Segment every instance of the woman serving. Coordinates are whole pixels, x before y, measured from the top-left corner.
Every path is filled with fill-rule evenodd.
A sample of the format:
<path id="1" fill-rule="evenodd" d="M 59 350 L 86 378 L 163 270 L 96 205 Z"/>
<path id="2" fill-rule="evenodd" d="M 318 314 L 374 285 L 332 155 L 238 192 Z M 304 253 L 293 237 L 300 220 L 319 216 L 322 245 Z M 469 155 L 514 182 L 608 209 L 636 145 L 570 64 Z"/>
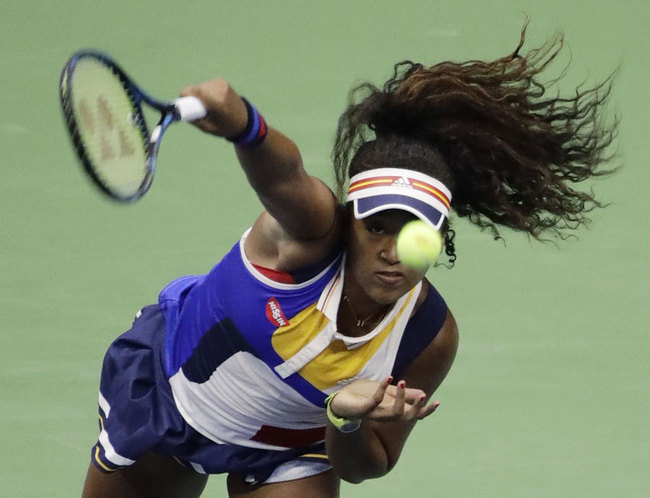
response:
<path id="1" fill-rule="evenodd" d="M 228 473 L 228 495 L 258 497 L 338 496 L 340 479 L 355 483 L 383 476 L 393 468 L 415 423 L 432 415 L 439 403 L 430 399 L 452 366 L 458 343 L 457 324 L 441 295 L 425 277 L 426 269 L 406 266 L 397 255 L 396 238 L 405 224 L 418 219 L 441 234 L 449 263 L 455 262 L 454 233 L 449 224 L 450 210 L 498 236 L 500 225 L 540 238 L 565 233 L 587 222 L 587 212 L 601 204 L 592 195 L 572 188 L 572 184 L 606 173 L 607 151 L 617 127 L 604 125 L 601 116 L 609 94 L 609 81 L 566 97 L 548 97 L 539 76 L 562 48 L 561 36 L 521 56 L 525 29 L 514 53 L 495 61 L 445 62 L 429 67 L 407 61 L 396 65 L 394 75 L 380 89 L 368 83 L 358 87 L 340 119 L 333 154 L 337 183 L 335 191 L 305 171 L 297 145 L 266 122 L 258 110 L 221 78 L 185 88 L 181 95 L 199 97 L 209 112 L 194 124 L 202 130 L 233 142 L 240 163 L 265 210 L 208 274 L 177 278 L 161 291 L 158 303 L 141 309 L 131 329 L 111 344 L 104 361 L 99 399 L 101 433 L 93 451 L 83 496 L 199 496 L 210 473 Z"/>

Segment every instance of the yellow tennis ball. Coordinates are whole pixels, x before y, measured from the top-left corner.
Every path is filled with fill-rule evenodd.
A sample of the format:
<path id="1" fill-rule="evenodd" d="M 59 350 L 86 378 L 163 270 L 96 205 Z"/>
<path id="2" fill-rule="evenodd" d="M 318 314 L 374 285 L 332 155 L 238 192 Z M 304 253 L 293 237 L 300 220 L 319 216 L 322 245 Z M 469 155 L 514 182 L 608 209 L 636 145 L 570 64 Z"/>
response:
<path id="1" fill-rule="evenodd" d="M 407 266 L 419 270 L 425 269 L 439 258 L 442 248 L 442 238 L 439 232 L 421 220 L 413 220 L 404 225 L 398 235 L 396 245 L 397 254 L 401 262 Z"/>

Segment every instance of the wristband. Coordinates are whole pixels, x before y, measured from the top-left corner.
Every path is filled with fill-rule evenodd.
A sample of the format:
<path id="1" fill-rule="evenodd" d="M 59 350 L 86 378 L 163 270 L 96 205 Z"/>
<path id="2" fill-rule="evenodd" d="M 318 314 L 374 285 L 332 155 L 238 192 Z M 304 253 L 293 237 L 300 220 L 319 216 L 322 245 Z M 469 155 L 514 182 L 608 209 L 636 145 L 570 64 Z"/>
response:
<path id="1" fill-rule="evenodd" d="M 336 391 L 325 399 L 327 417 L 333 426 L 341 433 L 350 433 L 359 429 L 361 425 L 362 420 L 361 418 L 355 419 L 350 419 L 338 417 L 334 414 L 331 408 L 331 402 L 333 399 L 340 391 Z"/>
<path id="2" fill-rule="evenodd" d="M 245 129 L 240 133 L 233 137 L 228 138 L 226 139 L 239 147 L 244 148 L 254 148 L 261 144 L 264 139 L 266 138 L 268 130 L 265 120 L 257 110 L 248 100 L 243 97 L 241 97 L 247 108 L 247 124 Z"/>

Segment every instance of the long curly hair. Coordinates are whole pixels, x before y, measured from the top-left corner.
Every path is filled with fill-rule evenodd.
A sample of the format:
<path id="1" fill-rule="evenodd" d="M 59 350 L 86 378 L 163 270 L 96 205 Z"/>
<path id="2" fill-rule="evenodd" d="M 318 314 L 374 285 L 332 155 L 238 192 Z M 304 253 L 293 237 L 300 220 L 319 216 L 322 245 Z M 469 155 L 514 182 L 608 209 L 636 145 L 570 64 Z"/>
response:
<path id="1" fill-rule="evenodd" d="M 515 52 L 494 61 L 444 62 L 428 67 L 407 60 L 396 64 L 393 75 L 380 89 L 367 81 L 352 90 L 349 105 L 340 117 L 332 156 L 334 164 L 339 201 L 345 202 L 346 181 L 358 171 L 389 165 L 420 170 L 444 181 L 453 192 L 452 207 L 458 217 L 466 217 L 473 223 L 499 237 L 498 226 L 508 227 L 542 240 L 548 234 L 566 238 L 569 231 L 589 222 L 587 213 L 602 205 L 591 192 L 575 189 L 572 185 L 596 176 L 612 173 L 617 167 L 607 165 L 616 155 L 609 149 L 617 134 L 618 118 L 605 119 L 605 107 L 611 92 L 613 75 L 591 88 L 578 87 L 570 96 L 548 95 L 565 73 L 546 83 L 540 76 L 562 50 L 564 38 L 560 32 L 540 47 L 521 55 L 527 27 L 525 23 Z M 408 157 L 420 156 L 423 149 L 429 149 L 434 160 L 409 162 Z M 454 259 L 453 232 L 446 237 L 447 253 Z"/>

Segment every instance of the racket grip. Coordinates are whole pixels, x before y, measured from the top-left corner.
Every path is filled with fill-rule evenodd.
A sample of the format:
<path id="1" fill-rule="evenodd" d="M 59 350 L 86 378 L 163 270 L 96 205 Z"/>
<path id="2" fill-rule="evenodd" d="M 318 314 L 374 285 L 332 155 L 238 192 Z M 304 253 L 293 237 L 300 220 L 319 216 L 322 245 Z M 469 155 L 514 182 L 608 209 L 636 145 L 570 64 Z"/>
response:
<path id="1" fill-rule="evenodd" d="M 207 113 L 207 111 L 201 100 L 196 97 L 190 96 L 186 97 L 182 97 L 177 99 L 173 102 L 177 110 L 180 121 L 193 121 L 204 117 Z"/>

